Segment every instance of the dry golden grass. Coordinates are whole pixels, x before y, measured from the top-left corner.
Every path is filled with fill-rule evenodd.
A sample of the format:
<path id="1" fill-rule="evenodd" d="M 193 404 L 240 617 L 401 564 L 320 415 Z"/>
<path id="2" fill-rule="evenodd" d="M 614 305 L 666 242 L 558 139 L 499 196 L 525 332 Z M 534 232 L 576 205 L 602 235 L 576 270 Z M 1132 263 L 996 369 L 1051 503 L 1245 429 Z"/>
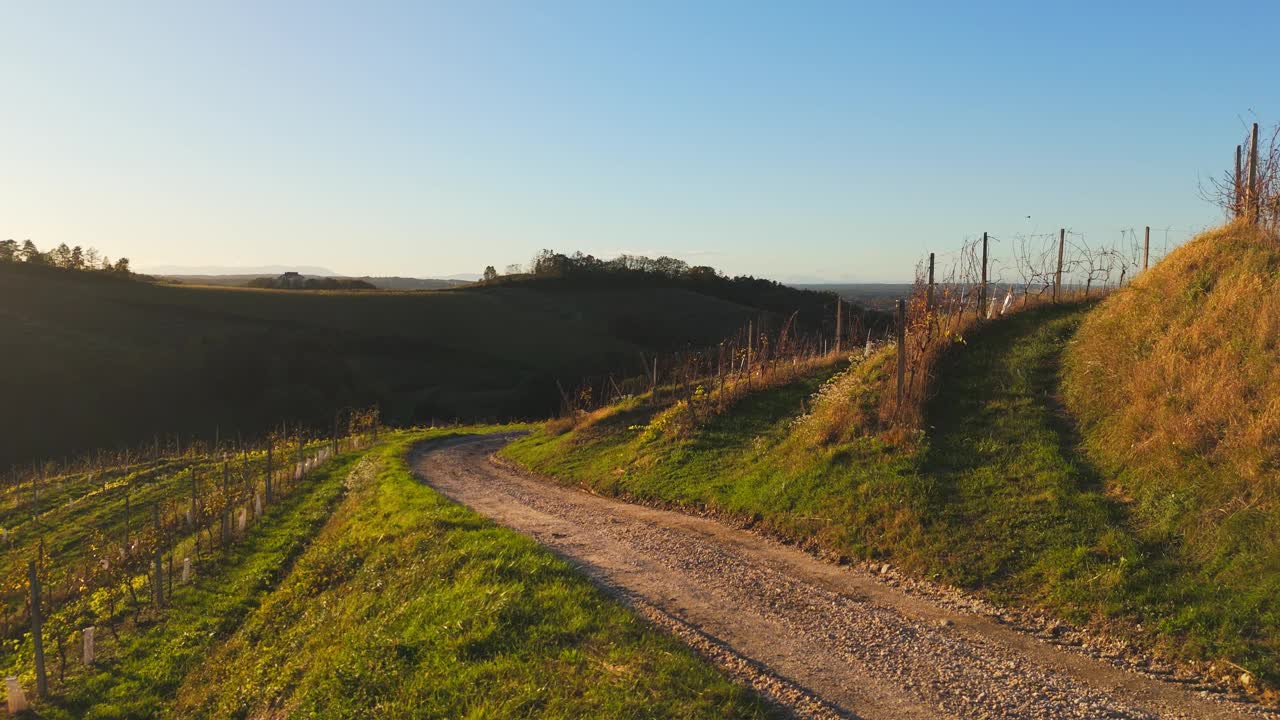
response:
<path id="1" fill-rule="evenodd" d="M 809 401 L 810 412 L 796 419 L 792 436 L 803 440 L 804 444 L 811 447 L 828 447 L 849 442 L 859 436 L 876 434 L 885 427 L 881 421 L 879 408 L 884 389 L 892 384 L 896 347 L 886 346 L 878 349 L 866 358 L 856 357 L 850 366 L 828 380 Z"/>
<path id="2" fill-rule="evenodd" d="M 1276 521 L 1280 515 L 1280 327 L 1280 245 L 1275 237 L 1244 223 L 1234 223 L 1196 238 L 1107 300 L 1085 321 L 1067 356 L 1066 393 L 1069 406 L 1081 419 L 1090 448 L 1107 469 L 1120 474 L 1113 491 L 1136 502 L 1152 521 L 1184 539 L 1193 555 L 1214 564 L 1235 565 L 1227 546 L 1248 546 L 1260 562 L 1271 563 L 1280 539 Z"/>

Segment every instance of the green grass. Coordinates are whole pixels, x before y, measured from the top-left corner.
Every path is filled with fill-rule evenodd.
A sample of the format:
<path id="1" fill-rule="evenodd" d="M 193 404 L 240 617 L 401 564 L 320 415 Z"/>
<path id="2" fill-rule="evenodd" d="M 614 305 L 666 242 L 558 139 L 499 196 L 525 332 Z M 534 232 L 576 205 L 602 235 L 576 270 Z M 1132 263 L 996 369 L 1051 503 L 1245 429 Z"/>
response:
<path id="1" fill-rule="evenodd" d="M 560 406 L 556 380 L 570 387 L 589 374 L 640 372 L 640 353 L 716 343 L 761 314 L 753 308 L 675 287 L 543 288 L 537 285 L 426 292 L 301 292 L 161 285 L 0 263 L 0 393 L 7 409 L 0 417 L 0 465 L 73 454 L 92 448 L 132 446 L 177 434 L 211 439 L 219 426 L 224 435 L 259 436 L 282 418 L 327 428 L 335 408 L 380 405 L 384 422 L 403 425 L 461 418 L 468 421 L 549 416 Z"/>
<path id="2" fill-rule="evenodd" d="M 1272 681 L 1280 679 L 1276 640 L 1279 604 L 1263 604 L 1254 591 L 1205 582 L 1196 562 L 1168 537 L 1153 537 L 1124 500 L 1109 493 L 1109 482 L 1089 461 L 1070 418 L 1059 402 L 1064 351 L 1087 310 L 1073 306 L 1026 311 L 976 330 L 940 363 L 938 393 L 927 405 L 924 436 L 894 443 L 871 432 L 833 433 L 822 427 L 834 416 L 851 425 L 860 408 L 872 408 L 891 364 L 886 354 L 854 365 L 824 392 L 811 417 L 798 419 L 801 399 L 813 391 L 821 377 L 759 394 L 686 436 L 665 436 L 642 432 L 651 411 L 640 407 L 584 430 L 560 435 L 538 432 L 504 449 L 505 456 L 546 474 L 603 492 L 730 513 L 779 536 L 847 558 L 887 558 L 919 574 L 979 591 L 1002 603 L 1046 608 L 1071 621 L 1111 627 L 1151 642 L 1168 655 L 1194 659 L 1229 659 Z"/>
<path id="3" fill-rule="evenodd" d="M 532 540 L 508 531 L 449 501 L 411 477 L 403 453 L 418 436 L 408 436 L 372 454 L 343 503 L 283 582 L 266 597 L 231 637 L 206 657 L 184 680 L 168 713 L 185 718 L 298 717 L 464 717 L 631 718 L 760 717 L 767 710 L 747 691 L 732 684 L 675 640 L 650 628 Z"/>
<path id="4" fill-rule="evenodd" d="M 176 585 L 167 610 L 142 614 L 138 622 L 123 622 L 118 641 L 100 627 L 97 639 L 99 662 L 89 670 L 79 663 L 79 644 L 71 643 L 65 683 L 51 679 L 52 698 L 38 707 L 41 718 L 150 718 L 172 695 L 188 669 L 210 651 L 219 639 L 231 632 L 279 579 L 329 515 L 344 491 L 343 481 L 358 459 L 359 453 L 347 453 L 317 468 L 303 480 L 303 485 L 267 511 L 242 542 L 231 546 L 198 568 L 195 583 Z M 70 633 L 91 622 L 83 608 L 67 608 L 46 623 L 46 653 L 51 677 L 57 664 L 53 636 L 61 627 Z M 22 676 L 29 693 L 34 686 L 30 635 L 26 635 L 8 653 L 9 673 Z"/>
<path id="5" fill-rule="evenodd" d="M 152 607 L 140 576 L 136 609 L 122 593 L 112 613 L 106 612 L 103 593 L 57 607 L 43 629 L 51 693 L 37 708 L 40 718 L 273 717 L 383 717 L 766 717 L 773 712 L 674 639 L 653 629 L 537 544 L 448 501 L 410 475 L 404 455 L 412 443 L 498 429 L 474 427 L 396 432 L 370 450 L 346 452 L 312 470 L 250 527 L 240 542 L 202 555 L 192 584 L 176 582 L 163 610 Z M 40 524 L 51 548 L 91 542 L 95 526 L 119 530 L 124 508 L 118 493 L 103 492 L 98 472 L 51 481 Z M 105 472 L 112 482 L 128 477 L 135 499 L 166 498 L 187 475 L 186 466 L 207 467 L 211 458 L 193 457 Z M 0 649 L 0 667 L 35 692 L 31 634 L 20 631 Z M 87 668 L 80 662 L 79 629 L 97 625 L 97 664 Z M 59 552 L 48 556 L 43 576 L 56 578 L 79 567 L 76 554 Z M 31 553 L 36 525 L 18 525 L 18 542 L 6 551 L 16 562 Z M 19 521 L 26 510 L 19 504 L 2 516 Z M 58 637 L 67 651 L 65 664 L 59 659 Z"/>

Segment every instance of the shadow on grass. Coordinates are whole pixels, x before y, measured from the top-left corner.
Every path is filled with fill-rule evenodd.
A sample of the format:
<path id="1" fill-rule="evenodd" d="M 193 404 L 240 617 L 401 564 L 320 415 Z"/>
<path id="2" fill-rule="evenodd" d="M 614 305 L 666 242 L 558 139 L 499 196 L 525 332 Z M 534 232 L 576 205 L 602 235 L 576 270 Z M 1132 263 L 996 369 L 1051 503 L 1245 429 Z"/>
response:
<path id="1" fill-rule="evenodd" d="M 1000 585 L 1057 550 L 1095 547 L 1107 529 L 1125 524 L 1125 509 L 1103 494 L 1103 478 L 1081 451 L 1079 433 L 1057 398 L 1063 354 L 1087 307 L 1066 304 L 1030 310 L 976 329 L 963 346 L 944 358 L 937 373 L 946 380 L 925 410 L 931 436 L 925 464 L 934 476 L 928 516 L 937 519 L 950 546 L 945 553 L 956 559 L 958 581 Z"/>

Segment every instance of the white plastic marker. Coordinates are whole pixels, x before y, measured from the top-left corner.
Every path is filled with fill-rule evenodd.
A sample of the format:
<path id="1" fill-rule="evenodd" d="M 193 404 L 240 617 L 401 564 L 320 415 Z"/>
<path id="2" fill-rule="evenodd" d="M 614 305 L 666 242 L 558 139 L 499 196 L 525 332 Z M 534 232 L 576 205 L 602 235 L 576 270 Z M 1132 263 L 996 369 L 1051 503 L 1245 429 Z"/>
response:
<path id="1" fill-rule="evenodd" d="M 188 557 L 184 557 L 181 581 L 184 584 L 188 583 L 190 577 L 191 565 L 191 560 L 189 556 Z"/>
<path id="2" fill-rule="evenodd" d="M 1007 313 L 1011 304 L 1013 300 L 1013 294 L 1012 289 L 1009 289 L 1003 303 L 1000 313 L 1002 316 Z"/>
<path id="3" fill-rule="evenodd" d="M 8 712 L 12 715 L 30 709 L 21 686 L 16 676 L 10 676 L 6 678 L 7 692 L 7 704 Z"/>
<path id="4" fill-rule="evenodd" d="M 83 629 L 82 633 L 83 641 L 83 661 L 86 666 L 92 665 L 95 660 L 95 650 L 94 646 L 95 626 L 90 626 Z"/>

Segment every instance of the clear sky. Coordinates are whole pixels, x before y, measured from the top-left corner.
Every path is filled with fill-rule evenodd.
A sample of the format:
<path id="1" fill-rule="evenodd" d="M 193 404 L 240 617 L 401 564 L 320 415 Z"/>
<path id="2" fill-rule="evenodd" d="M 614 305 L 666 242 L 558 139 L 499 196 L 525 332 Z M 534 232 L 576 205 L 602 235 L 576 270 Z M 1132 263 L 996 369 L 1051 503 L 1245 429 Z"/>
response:
<path id="1" fill-rule="evenodd" d="M 950 249 L 984 229 L 1004 238 L 1066 226 L 1098 239 L 1148 224 L 1177 241 L 1221 217 L 1196 194 L 1199 180 L 1226 168 L 1245 121 L 1280 119 L 1279 59 L 1265 31 L 1250 39 L 1250 29 L 1276 26 L 1280 4 L 1260 1 L 1228 9 L 1212 3 L 578 2 L 331 3 L 209 2 L 5 2 L 0 61 L 0 237 L 93 246 L 141 266 L 306 264 L 351 274 L 448 275 L 526 262 L 538 248 L 666 255 L 775 279 L 905 280 L 922 252 Z"/>

